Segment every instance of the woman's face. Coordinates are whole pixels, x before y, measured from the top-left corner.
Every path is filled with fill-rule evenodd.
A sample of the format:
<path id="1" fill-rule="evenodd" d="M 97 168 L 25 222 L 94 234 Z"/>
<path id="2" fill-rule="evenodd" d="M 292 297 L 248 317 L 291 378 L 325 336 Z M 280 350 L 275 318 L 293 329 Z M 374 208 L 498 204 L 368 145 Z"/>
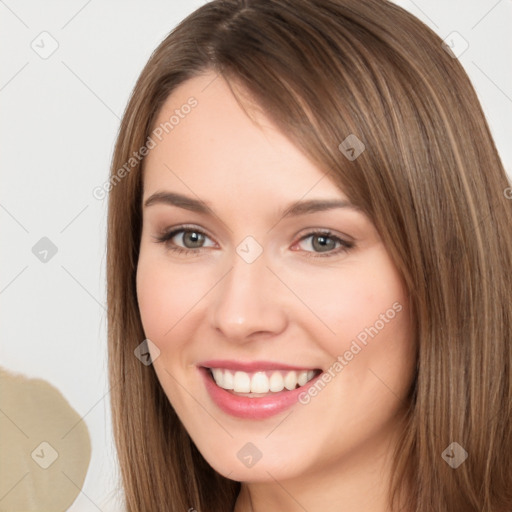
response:
<path id="1" fill-rule="evenodd" d="M 257 114 L 261 127 L 251 121 L 237 103 L 223 79 L 209 73 L 182 84 L 165 102 L 155 126 L 170 121 L 146 159 L 143 192 L 143 227 L 137 273 L 138 304 L 146 337 L 150 340 L 156 374 L 166 394 L 190 436 L 211 466 L 224 476 L 241 481 L 280 481 L 305 475 L 312 476 L 350 463 L 351 468 L 386 453 L 413 377 L 414 357 L 407 292 L 371 220 L 351 205 L 343 192 L 262 114 Z M 157 239 L 171 233 L 166 243 Z"/>

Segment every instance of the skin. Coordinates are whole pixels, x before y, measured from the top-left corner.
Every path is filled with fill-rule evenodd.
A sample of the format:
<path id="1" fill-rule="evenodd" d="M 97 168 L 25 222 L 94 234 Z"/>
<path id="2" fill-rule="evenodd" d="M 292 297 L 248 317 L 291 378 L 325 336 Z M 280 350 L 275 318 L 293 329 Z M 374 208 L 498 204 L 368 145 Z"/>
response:
<path id="1" fill-rule="evenodd" d="M 223 476 L 243 482 L 235 512 L 259 511 L 387 511 L 387 486 L 391 472 L 390 455 L 397 442 L 397 434 L 405 399 L 413 379 L 414 357 L 407 291 L 372 222 L 357 209 L 345 207 L 282 218 L 282 212 L 293 201 L 315 199 L 349 199 L 261 112 L 251 109 L 259 124 L 254 123 L 239 106 L 224 79 L 209 72 L 184 83 L 171 94 L 161 110 L 155 126 L 165 121 L 193 95 L 199 102 L 146 157 L 143 186 L 143 202 L 157 191 L 172 191 L 209 203 L 211 214 L 202 214 L 169 204 L 154 204 L 143 209 L 143 227 L 137 273 L 137 295 L 144 332 L 160 351 L 153 365 L 164 391 L 196 445 L 210 465 Z M 289 410 L 264 420 L 239 419 L 222 412 L 211 400 L 195 365 L 209 359 L 270 360 L 327 371 L 364 328 L 371 326 L 397 301 L 402 308 L 307 405 L 295 404 Z M 189 247 L 190 253 L 175 253 L 155 238 L 186 223 L 207 232 L 202 249 L 181 232 L 167 246 Z M 237 246 L 250 234 L 264 252 L 250 265 L 236 253 Z M 328 229 L 337 237 L 355 242 L 353 248 L 340 252 L 340 244 L 328 239 L 330 256 L 322 256 L 321 235 L 310 236 L 317 229 Z M 262 453 L 262 458 L 250 469 L 240 462 L 236 453 L 249 441 Z"/>

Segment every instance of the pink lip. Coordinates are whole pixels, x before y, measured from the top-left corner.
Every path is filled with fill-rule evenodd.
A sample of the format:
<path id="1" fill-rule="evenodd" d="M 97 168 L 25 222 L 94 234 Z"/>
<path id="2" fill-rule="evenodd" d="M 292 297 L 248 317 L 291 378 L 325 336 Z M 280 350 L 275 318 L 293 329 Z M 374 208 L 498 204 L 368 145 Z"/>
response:
<path id="1" fill-rule="evenodd" d="M 282 363 L 278 363 L 265 361 L 256 361 L 246 362 L 223 360 L 210 360 L 198 363 L 198 366 L 210 368 L 220 368 L 238 371 L 251 372 L 269 370 L 277 370 L 281 369 L 288 370 L 312 370 L 315 368 L 293 366 Z"/>
<path id="2" fill-rule="evenodd" d="M 205 383 L 206 388 L 213 401 L 220 409 L 226 413 L 239 418 L 258 420 L 268 418 L 282 412 L 297 403 L 299 395 L 304 392 L 320 377 L 321 373 L 303 386 L 291 391 L 284 390 L 265 397 L 252 398 L 234 395 L 228 391 L 221 388 L 215 383 L 208 369 L 203 367 L 198 367 Z M 252 371 L 250 370 L 242 370 L 240 364 L 237 363 L 237 367 L 220 365 L 218 360 L 212 367 L 231 369 L 239 369 L 242 371 Z M 282 366 L 271 368 L 259 365 L 258 369 L 271 369 L 284 368 Z"/>

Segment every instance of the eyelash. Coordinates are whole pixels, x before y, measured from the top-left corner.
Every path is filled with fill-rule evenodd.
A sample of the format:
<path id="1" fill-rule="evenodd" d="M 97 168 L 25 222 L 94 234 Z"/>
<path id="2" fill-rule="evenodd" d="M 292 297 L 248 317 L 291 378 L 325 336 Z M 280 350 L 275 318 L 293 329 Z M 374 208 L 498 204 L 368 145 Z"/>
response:
<path id="1" fill-rule="evenodd" d="M 323 236 L 331 239 L 340 244 L 338 248 L 324 253 L 320 253 L 312 251 L 303 251 L 306 253 L 306 257 L 312 257 L 316 258 L 321 257 L 331 257 L 347 252 L 356 245 L 352 242 L 346 241 L 335 235 L 330 230 L 316 230 L 308 233 L 301 237 L 294 245 L 312 236 Z M 196 254 L 206 248 L 202 247 L 195 249 L 184 248 L 170 243 L 170 240 L 179 233 L 193 232 L 198 233 L 206 237 L 211 238 L 206 232 L 194 226 L 182 225 L 160 236 L 156 237 L 156 242 L 166 245 L 166 248 L 178 254 L 187 254 L 194 253 Z"/>

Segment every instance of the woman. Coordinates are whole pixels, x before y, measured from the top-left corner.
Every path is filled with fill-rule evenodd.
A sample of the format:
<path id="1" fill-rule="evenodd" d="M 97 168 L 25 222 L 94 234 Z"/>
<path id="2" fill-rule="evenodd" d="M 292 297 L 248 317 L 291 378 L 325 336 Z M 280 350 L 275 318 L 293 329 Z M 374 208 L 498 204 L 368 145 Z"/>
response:
<path id="1" fill-rule="evenodd" d="M 109 349 L 113 417 L 127 510 L 252 511 L 509 511 L 512 507 L 511 429 L 512 221 L 507 179 L 475 94 L 460 64 L 432 31 L 398 6 L 379 0 L 213 0 L 190 15 L 160 44 L 141 73 L 123 118 L 115 150 L 109 186 L 108 259 Z"/>

